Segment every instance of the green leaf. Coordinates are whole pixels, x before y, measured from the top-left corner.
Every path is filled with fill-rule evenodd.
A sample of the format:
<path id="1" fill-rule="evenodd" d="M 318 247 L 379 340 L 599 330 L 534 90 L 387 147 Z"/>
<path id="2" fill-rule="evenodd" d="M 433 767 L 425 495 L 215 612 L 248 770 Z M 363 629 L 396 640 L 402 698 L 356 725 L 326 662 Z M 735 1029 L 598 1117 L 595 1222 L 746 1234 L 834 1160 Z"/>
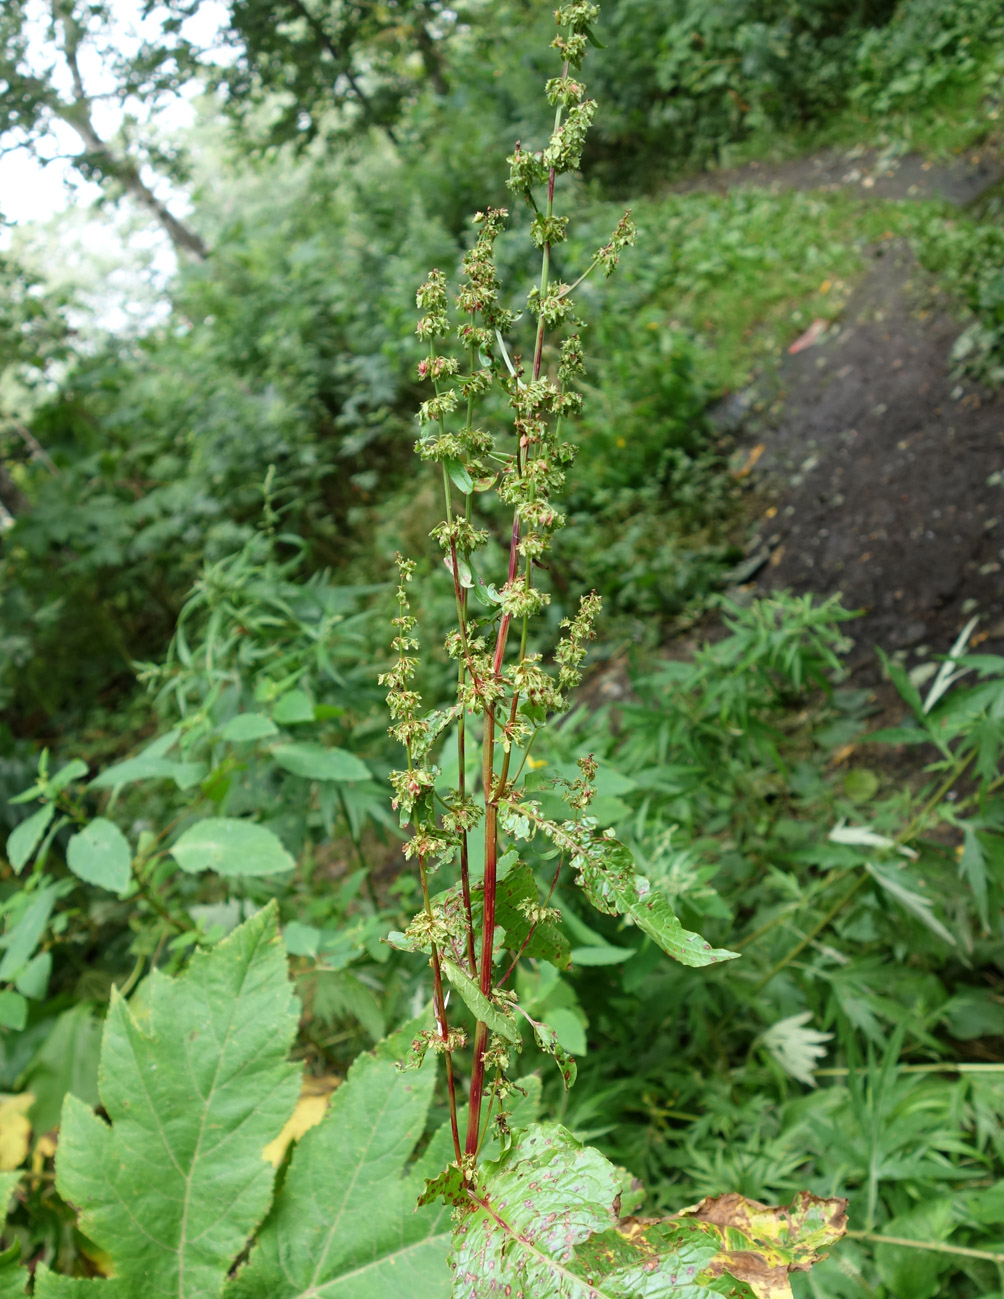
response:
<path id="1" fill-rule="evenodd" d="M 24 1294 L 29 1272 L 19 1266 L 20 1247 L 16 1240 L 11 1247 L 0 1254 L 0 1299 L 20 1299 Z M 0 1176 L 0 1233 L 2 1233 L 13 1194 L 22 1175 L 22 1171 L 1 1171 Z"/>
<path id="2" fill-rule="evenodd" d="M 54 1274 L 42 1263 L 36 1272 L 34 1299 L 135 1299 L 128 1284 L 119 1280 L 78 1279 Z"/>
<path id="3" fill-rule="evenodd" d="M 462 462 L 454 458 L 446 458 L 443 462 L 449 477 L 460 492 L 466 495 L 471 493 L 474 488 L 474 483 L 467 469 Z"/>
<path id="4" fill-rule="evenodd" d="M 540 900 L 537 884 L 528 865 L 519 861 L 498 884 L 496 902 L 496 923 L 502 926 L 505 933 L 505 944 L 512 951 L 519 951 L 530 932 L 531 922 L 518 906 L 524 902 L 536 904 Z M 561 969 L 567 969 L 570 962 L 570 944 L 556 921 L 549 919 L 537 925 L 524 951 L 524 956 L 546 960 Z M 475 925 L 479 923 L 483 908 L 483 884 L 472 889 L 472 905 L 475 911 Z"/>
<path id="5" fill-rule="evenodd" d="M 564 1089 L 567 1093 L 574 1084 L 577 1076 L 577 1067 L 574 1058 L 560 1043 L 557 1032 L 551 1025 L 538 1022 L 527 1016 L 532 1028 L 537 1047 L 553 1057 L 561 1075 Z"/>
<path id="6" fill-rule="evenodd" d="M 15 873 L 19 873 L 35 851 L 56 811 L 56 805 L 50 802 L 45 804 L 26 819 L 18 824 L 8 837 L 6 848 L 8 860 Z"/>
<path id="7" fill-rule="evenodd" d="M 464 1190 L 449 1169 L 441 1187 L 460 1205 L 451 1259 L 456 1275 L 454 1296 L 476 1294 L 478 1299 L 525 1296 L 529 1299 L 704 1299 L 713 1294 L 745 1299 L 790 1299 L 789 1272 L 806 1269 L 846 1231 L 845 1200 L 821 1200 L 802 1192 L 788 1208 L 772 1208 L 732 1195 L 707 1200 L 671 1219 L 618 1222 L 615 1208 L 623 1187 L 623 1174 L 596 1151 L 583 1146 L 558 1124 L 543 1124 L 518 1134 L 501 1159 L 481 1164 Z M 471 1207 L 464 1212 L 464 1193 Z"/>
<path id="8" fill-rule="evenodd" d="M 71 1092 L 91 1106 L 99 1104 L 97 1081 L 101 1038 L 101 1023 L 87 1003 L 81 1003 L 64 1012 L 55 1019 L 48 1035 L 27 1067 L 22 1080 L 23 1088 L 35 1097 L 30 1113 L 32 1124 L 37 1131 L 44 1132 L 58 1126 L 62 1104 L 67 1093 Z"/>
<path id="9" fill-rule="evenodd" d="M 78 757 L 65 764 L 48 780 L 48 790 L 52 793 L 57 793 L 74 781 L 86 776 L 88 771 L 88 765 Z"/>
<path id="10" fill-rule="evenodd" d="M 919 719 L 923 717 L 924 711 L 923 701 L 916 687 L 910 682 L 908 674 L 904 667 L 895 660 L 891 659 L 885 652 L 877 648 L 883 667 L 900 695 Z"/>
<path id="11" fill-rule="evenodd" d="M 739 957 L 739 953 L 726 949 L 716 949 L 698 934 L 685 929 L 675 914 L 667 897 L 660 890 L 653 889 L 646 877 L 630 872 L 615 872 L 606 873 L 598 887 L 594 886 L 595 894 L 605 903 L 613 902 L 617 913 L 628 916 L 672 958 L 687 966 L 700 967 Z M 593 893 L 587 888 L 587 895 L 596 904 Z"/>
<path id="12" fill-rule="evenodd" d="M 169 850 L 183 871 L 194 874 L 209 869 L 223 875 L 261 876 L 293 870 L 295 861 L 272 831 L 256 823 L 234 818 L 206 818 L 186 830 Z"/>
<path id="13" fill-rule="evenodd" d="M 56 1165 L 57 1189 L 80 1210 L 80 1229 L 110 1256 L 125 1294 L 200 1299 L 219 1294 L 225 1276 L 270 1203 L 273 1171 L 261 1153 L 292 1113 L 299 1094 L 299 1071 L 286 1060 L 299 1019 L 277 930 L 275 904 L 270 904 L 210 951 L 196 953 L 186 973 L 173 979 L 155 970 L 148 981 L 143 1028 L 114 989 L 102 1043 L 99 1095 L 110 1125 L 72 1095 L 65 1100 Z M 94 1295 L 115 1294 L 98 1286 Z"/>
<path id="14" fill-rule="evenodd" d="M 200 782 L 206 774 L 205 764 L 179 761 L 156 755 L 142 754 L 109 767 L 89 782 L 89 789 L 106 789 L 140 781 L 151 780 L 172 779 L 180 790 L 184 790 L 192 787 Z"/>
<path id="15" fill-rule="evenodd" d="M 737 958 L 739 953 L 724 949 L 715 949 L 699 935 L 686 930 L 676 916 L 667 897 L 636 871 L 631 852 L 608 831 L 601 835 L 595 833 L 595 821 L 555 823 L 543 816 L 538 806 L 528 802 L 502 808 L 502 826 L 512 837 L 529 838 L 538 831 L 568 854 L 578 882 L 592 905 L 606 915 L 625 915 L 654 940 L 668 955 L 688 966 L 699 967 Z"/>
<path id="16" fill-rule="evenodd" d="M 295 775 L 314 780 L 344 782 L 370 779 L 369 768 L 351 752 L 338 748 L 329 748 L 313 742 L 298 742 L 274 746 L 271 752 L 273 757 L 280 767 Z"/>
<path id="17" fill-rule="evenodd" d="M 2 941 L 6 949 L 0 965 L 0 980 L 9 980 L 15 977 L 29 961 L 46 928 L 55 902 L 67 889 L 61 884 L 49 884 L 31 893 L 21 894 L 24 901 L 17 919 Z"/>
<path id="18" fill-rule="evenodd" d="M 625 962 L 636 954 L 637 949 L 604 945 L 602 946 L 586 946 L 573 948 L 570 954 L 571 964 L 581 966 L 598 966 L 618 964 Z"/>
<path id="19" fill-rule="evenodd" d="M 27 1020 L 28 1003 L 24 997 L 13 991 L 3 989 L 0 993 L 0 1027 L 19 1031 L 24 1028 Z"/>
<path id="20" fill-rule="evenodd" d="M 508 1286 L 510 1295 L 525 1295 L 534 1299 L 585 1299 L 589 1292 L 574 1267 L 573 1248 L 615 1225 L 614 1201 L 621 1181 L 615 1167 L 595 1150 L 583 1146 L 558 1124 L 542 1124 L 516 1135 L 508 1151 L 498 1160 L 481 1163 L 471 1190 L 472 1203 L 455 1232 L 451 1260 L 456 1276 L 454 1295 L 462 1294 L 461 1283 L 467 1282 L 478 1299 L 503 1299 Z M 597 1299 L 604 1299 L 608 1292 L 596 1287 Z"/>
<path id="21" fill-rule="evenodd" d="M 132 851 L 127 840 L 116 824 L 104 818 L 96 818 L 71 838 L 67 846 L 67 864 L 72 872 L 86 882 L 116 893 L 122 893 L 128 888 L 131 878 Z"/>
<path id="22" fill-rule="evenodd" d="M 872 800 L 878 791 L 880 783 L 876 773 L 866 768 L 855 768 L 846 773 L 843 782 L 843 787 L 846 795 L 853 803 L 866 803 Z"/>
<path id="23" fill-rule="evenodd" d="M 450 1299 L 450 1278 L 446 1260 L 451 1225 L 444 1209 L 414 1209 L 428 1169 L 422 1164 L 404 1176 L 406 1163 L 423 1133 L 435 1082 L 434 1059 L 416 1072 L 401 1072 L 395 1062 L 419 1026 L 416 1021 L 354 1063 L 322 1122 L 305 1134 L 297 1144 L 283 1185 L 248 1263 L 225 1288 L 225 1299 L 389 1299 L 392 1295 L 414 1299 Z"/>
<path id="24" fill-rule="evenodd" d="M 221 729 L 219 733 L 223 740 L 234 743 L 249 742 L 279 734 L 278 728 L 271 719 L 261 714 L 249 713 L 240 713 L 231 718 Z"/>
<path id="25" fill-rule="evenodd" d="M 52 952 L 44 951 L 35 955 L 15 977 L 15 988 L 24 996 L 33 1000 L 40 1000 L 45 997 L 52 968 Z"/>
<path id="26" fill-rule="evenodd" d="M 302 690 L 293 689 L 280 697 L 273 707 L 272 712 L 273 721 L 281 725 L 292 725 L 315 721 L 314 707 L 308 696 Z"/>
<path id="27" fill-rule="evenodd" d="M 865 868 L 884 890 L 907 911 L 914 915 L 929 929 L 950 946 L 956 946 L 956 939 L 935 914 L 931 899 L 923 896 L 910 889 L 898 876 L 893 867 L 881 867 L 869 862 L 865 864 Z"/>
<path id="28" fill-rule="evenodd" d="M 521 1040 L 518 1028 L 512 1015 L 506 1013 L 498 1008 L 489 1000 L 470 976 L 445 956 L 442 960 L 443 972 L 477 1020 L 485 1023 L 489 1029 L 516 1046 Z"/>
<path id="29" fill-rule="evenodd" d="M 984 850 L 977 829 L 970 822 L 961 823 L 964 839 L 963 849 L 959 862 L 960 877 L 969 881 L 984 932 L 989 932 L 990 926 L 988 895 L 988 883 Z"/>

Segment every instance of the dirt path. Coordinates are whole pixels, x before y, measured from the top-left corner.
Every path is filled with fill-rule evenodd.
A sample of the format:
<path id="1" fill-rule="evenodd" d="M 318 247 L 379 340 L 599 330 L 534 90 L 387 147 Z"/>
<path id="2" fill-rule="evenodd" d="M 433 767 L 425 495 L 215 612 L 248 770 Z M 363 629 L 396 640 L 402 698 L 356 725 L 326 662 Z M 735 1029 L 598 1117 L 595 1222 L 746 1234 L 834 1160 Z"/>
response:
<path id="1" fill-rule="evenodd" d="M 720 405 L 718 423 L 738 427 L 741 447 L 763 449 L 752 473 L 756 496 L 766 507 L 748 545 L 759 590 L 786 588 L 826 595 L 840 591 L 847 606 L 864 610 L 864 616 L 848 628 L 856 643 L 850 664 L 870 676 L 875 666 L 874 644 L 905 655 L 910 666 L 928 654 L 945 653 L 969 616 L 980 616 L 974 641 L 983 651 L 1004 652 L 1004 392 L 989 392 L 951 376 L 950 353 L 962 326 L 945 293 L 917 265 L 908 248 L 896 242 L 873 250 L 869 270 L 837 321 L 817 342 L 785 358 L 777 375 Z M 916 158 L 901 158 L 894 169 L 874 155 L 851 158 L 829 155 L 770 168 L 745 168 L 729 182 L 816 188 L 819 184 L 855 186 L 883 198 L 943 197 L 966 203 L 996 182 L 1004 170 L 999 161 L 977 156 L 949 165 L 929 165 Z"/>

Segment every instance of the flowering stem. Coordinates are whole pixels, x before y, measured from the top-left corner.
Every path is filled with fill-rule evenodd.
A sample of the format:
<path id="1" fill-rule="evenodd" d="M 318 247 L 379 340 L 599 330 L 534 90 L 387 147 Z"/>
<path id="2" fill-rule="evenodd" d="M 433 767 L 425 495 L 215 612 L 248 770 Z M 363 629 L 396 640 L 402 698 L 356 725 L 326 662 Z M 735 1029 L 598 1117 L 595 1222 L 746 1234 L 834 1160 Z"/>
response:
<path id="1" fill-rule="evenodd" d="M 446 1059 L 446 1069 L 451 1127 L 456 1157 L 460 1160 L 461 1152 L 457 1114 L 456 1092 L 452 1058 L 452 1053 L 446 1016 L 444 991 L 442 981 L 442 973 L 438 945 L 433 941 L 431 950 L 434 990 L 434 1012 Z M 431 928 L 433 921 L 433 913 L 428 888 L 427 870 L 424 857 L 419 857 L 420 878 L 426 914 Z"/>

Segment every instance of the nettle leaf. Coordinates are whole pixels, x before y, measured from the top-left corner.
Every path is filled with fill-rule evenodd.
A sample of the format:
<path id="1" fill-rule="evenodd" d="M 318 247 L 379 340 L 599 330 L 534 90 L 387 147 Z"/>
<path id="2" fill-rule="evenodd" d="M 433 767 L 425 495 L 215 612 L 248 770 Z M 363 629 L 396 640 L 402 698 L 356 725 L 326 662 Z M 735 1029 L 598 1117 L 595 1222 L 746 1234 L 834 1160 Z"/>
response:
<path id="1" fill-rule="evenodd" d="M 292 870 L 296 862 L 272 831 L 253 822 L 235 818 L 205 818 L 187 829 L 168 850 L 184 872 L 195 873 L 211 869 L 223 875 L 266 875 Z"/>
<path id="2" fill-rule="evenodd" d="M 460 1207 L 451 1260 L 455 1272 L 454 1299 L 475 1295 L 480 1299 L 705 1299 L 713 1294 L 739 1299 L 791 1299 L 790 1272 L 807 1269 L 846 1231 L 845 1200 L 821 1200 L 802 1192 L 789 1208 L 771 1208 L 733 1194 L 706 1201 L 668 1220 L 618 1219 L 624 1175 L 595 1150 L 583 1146 L 558 1124 L 543 1124 L 519 1134 L 499 1160 L 482 1164 L 466 1186 L 449 1169 L 436 1188 Z"/>
<path id="3" fill-rule="evenodd" d="M 738 957 L 739 953 L 724 949 L 715 949 L 699 935 L 683 928 L 665 894 L 653 888 L 647 878 L 637 873 L 630 851 L 613 837 L 613 831 L 597 834 L 595 820 L 588 818 L 578 821 L 553 822 L 543 816 L 538 805 L 526 802 L 503 806 L 501 820 L 503 829 L 515 838 L 531 839 L 538 831 L 568 854 L 579 884 L 594 907 L 605 914 L 626 916 L 645 932 L 669 955 L 685 965 L 699 967 Z"/>
<path id="4" fill-rule="evenodd" d="M 335 747 L 327 747 L 318 743 L 305 741 L 275 745 L 271 751 L 272 756 L 279 766 L 292 774 L 312 780 L 341 782 L 368 780 L 370 776 L 369 769 L 358 757 L 346 750 Z"/>
<path id="5" fill-rule="evenodd" d="M 195 954 L 186 973 L 174 979 L 154 970 L 147 985 L 146 1014 L 142 1028 L 114 989 L 102 1043 L 98 1090 L 110 1124 L 71 1094 L 64 1103 L 56 1170 L 58 1192 L 79 1209 L 81 1230 L 111 1257 L 122 1294 L 197 1299 L 219 1295 L 227 1272 L 269 1206 L 274 1172 L 261 1153 L 292 1114 L 300 1093 L 299 1070 L 286 1060 L 298 1026 L 298 1007 L 290 985 L 273 902 L 209 951 Z M 76 1292 L 54 1279 L 37 1292 L 42 1296 Z M 119 1292 L 100 1283 L 90 1283 L 95 1299 Z"/>
<path id="6" fill-rule="evenodd" d="M 131 878 L 132 851 L 126 838 L 117 825 L 107 819 L 97 817 L 71 838 L 67 846 L 67 865 L 76 876 L 86 882 L 116 893 L 122 893 L 128 888 Z"/>
<path id="7" fill-rule="evenodd" d="M 512 951 L 519 951 L 530 933 L 531 922 L 520 908 L 521 903 L 539 903 L 540 895 L 532 870 L 524 862 L 516 861 L 504 875 L 500 870 L 496 896 L 496 924 L 502 928 L 504 946 Z M 536 926 L 523 952 L 526 957 L 544 960 L 562 969 L 567 969 L 571 961 L 570 944 L 557 920 L 547 919 Z M 433 899 L 453 932 L 462 933 L 466 922 L 461 887 L 457 884 Z M 480 882 L 471 888 L 472 915 L 476 931 L 480 929 L 483 915 L 484 884 Z"/>
<path id="8" fill-rule="evenodd" d="M 531 930 L 531 922 L 520 908 L 521 903 L 537 904 L 540 900 L 538 887 L 530 867 L 519 861 L 498 884 L 496 899 L 496 922 L 504 929 L 506 946 L 513 951 L 519 951 Z M 570 944 L 556 920 L 546 919 L 536 926 L 524 950 L 524 956 L 545 960 L 561 969 L 567 969 L 571 960 Z M 477 893 L 479 902 L 483 905 L 483 884 L 472 891 L 472 904 Z"/>
<path id="9" fill-rule="evenodd" d="M 443 1208 L 414 1209 L 426 1178 L 445 1162 L 453 1143 L 441 1133 L 433 1138 L 426 1158 L 406 1174 L 406 1164 L 424 1130 L 435 1082 L 435 1058 L 416 1071 L 403 1073 L 395 1063 L 419 1025 L 416 1021 L 356 1060 L 319 1125 L 305 1134 L 298 1143 L 280 1193 L 247 1264 L 225 1288 L 225 1299 L 381 1299 L 402 1294 L 410 1299 L 449 1299 L 450 1280 L 446 1257 L 451 1225 Z"/>

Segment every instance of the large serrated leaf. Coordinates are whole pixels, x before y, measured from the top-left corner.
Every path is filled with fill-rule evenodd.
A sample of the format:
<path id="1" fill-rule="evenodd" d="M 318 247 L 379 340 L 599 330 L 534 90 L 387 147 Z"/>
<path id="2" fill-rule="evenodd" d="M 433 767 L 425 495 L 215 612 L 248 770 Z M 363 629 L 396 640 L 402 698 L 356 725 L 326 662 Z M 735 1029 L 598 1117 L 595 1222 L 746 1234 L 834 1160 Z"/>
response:
<path id="1" fill-rule="evenodd" d="M 424 1180 L 453 1149 L 449 1137 L 434 1137 L 432 1155 L 405 1176 L 405 1165 L 423 1132 L 435 1082 L 434 1057 L 419 1070 L 404 1073 L 395 1064 L 418 1027 L 416 1022 L 355 1061 L 347 1079 L 335 1093 L 326 1117 L 299 1141 L 277 1201 L 247 1265 L 225 1289 L 225 1299 L 380 1299 L 400 1295 L 412 1299 L 447 1299 L 451 1287 L 446 1259 L 450 1230 L 449 1216 L 442 1208 L 413 1211 Z"/>
<path id="2" fill-rule="evenodd" d="M 64 1104 L 56 1169 L 58 1190 L 79 1209 L 81 1230 L 110 1255 L 123 1292 L 148 1299 L 208 1299 L 219 1294 L 228 1270 L 265 1212 L 271 1197 L 273 1171 L 261 1153 L 293 1112 L 299 1093 L 299 1072 L 286 1058 L 297 1029 L 298 1009 L 289 984 L 273 903 L 208 952 L 196 954 L 185 974 L 173 979 L 154 971 L 149 982 L 144 1027 L 140 1027 L 123 999 L 114 994 L 103 1037 L 98 1091 L 110 1125 L 71 1095 Z M 76 1293 L 55 1281 L 39 1294 Z M 118 1292 L 95 1285 L 95 1299 Z"/>

